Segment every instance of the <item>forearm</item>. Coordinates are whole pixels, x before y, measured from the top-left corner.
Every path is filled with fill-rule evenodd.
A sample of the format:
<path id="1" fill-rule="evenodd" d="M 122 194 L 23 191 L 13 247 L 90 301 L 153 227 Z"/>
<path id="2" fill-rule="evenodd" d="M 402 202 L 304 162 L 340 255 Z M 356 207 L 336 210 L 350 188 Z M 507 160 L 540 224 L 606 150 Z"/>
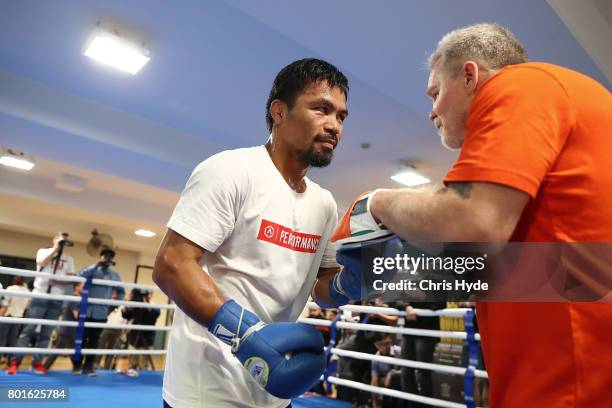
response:
<path id="1" fill-rule="evenodd" d="M 155 282 L 169 298 L 173 300 L 182 311 L 195 321 L 205 326 L 212 318 L 216 312 L 226 300 L 222 293 L 208 274 L 204 273 L 198 263 L 192 260 L 172 261 L 157 258 L 155 263 L 153 277 Z"/>
<path id="2" fill-rule="evenodd" d="M 377 218 L 389 229 L 408 241 L 437 242 L 449 242 L 476 241 L 480 240 L 479 233 L 474 227 L 473 216 L 464 198 L 447 188 L 436 188 L 382 190 L 373 196 L 371 204 L 372 214 Z"/>
<path id="3" fill-rule="evenodd" d="M 53 251 L 45 257 L 39 260 L 38 263 L 43 267 L 45 267 L 51 262 L 52 258 L 56 255 L 57 251 L 55 250 Z"/>
<path id="4" fill-rule="evenodd" d="M 340 271 L 340 268 L 325 268 L 320 271 L 316 282 L 311 294 L 316 303 L 320 306 L 324 308 L 333 308 L 337 307 L 337 300 L 332 297 L 329 288 L 330 284 L 330 280 L 333 279 L 334 275 Z"/>
<path id="5" fill-rule="evenodd" d="M 386 324 L 390 326 L 394 326 L 397 325 L 398 317 L 399 316 L 395 316 L 380 314 L 376 314 L 375 317 L 385 322 Z"/>
<path id="6" fill-rule="evenodd" d="M 334 304 L 334 301 L 330 294 L 329 287 L 329 281 L 334 276 L 323 276 L 317 280 L 314 287 L 312 292 L 312 296 L 316 303 L 323 307 Z"/>

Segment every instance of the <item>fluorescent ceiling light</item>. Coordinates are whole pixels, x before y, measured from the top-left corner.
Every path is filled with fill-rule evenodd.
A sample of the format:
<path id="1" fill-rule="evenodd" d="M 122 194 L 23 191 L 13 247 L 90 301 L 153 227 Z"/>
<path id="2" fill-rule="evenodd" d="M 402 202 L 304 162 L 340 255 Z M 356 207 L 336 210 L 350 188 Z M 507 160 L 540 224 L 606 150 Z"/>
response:
<path id="1" fill-rule="evenodd" d="M 119 35 L 100 29 L 97 29 L 94 37 L 83 54 L 102 63 L 130 73 L 135 74 L 150 60 L 149 51 L 135 43 L 134 43 Z"/>
<path id="2" fill-rule="evenodd" d="M 6 166 L 28 171 L 32 169 L 35 165 L 34 158 L 22 152 L 18 152 L 11 149 L 2 149 L 0 159 L 0 164 Z"/>
<path id="3" fill-rule="evenodd" d="M 391 179 L 407 186 L 412 187 L 429 183 L 431 180 L 424 176 L 411 169 L 402 170 L 395 174 L 391 176 Z"/>
<path id="4" fill-rule="evenodd" d="M 135 233 L 136 235 L 148 238 L 156 236 L 156 233 L 149 230 L 143 229 L 139 229 L 135 231 Z"/>

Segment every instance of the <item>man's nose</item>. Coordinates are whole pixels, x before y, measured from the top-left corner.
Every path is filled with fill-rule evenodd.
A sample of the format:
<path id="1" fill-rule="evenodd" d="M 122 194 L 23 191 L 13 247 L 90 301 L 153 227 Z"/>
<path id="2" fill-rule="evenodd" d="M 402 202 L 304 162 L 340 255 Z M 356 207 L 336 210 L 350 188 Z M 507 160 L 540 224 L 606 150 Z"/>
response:
<path id="1" fill-rule="evenodd" d="M 327 120 L 325 124 L 325 130 L 331 134 L 335 135 L 337 138 L 341 132 L 342 126 L 341 122 L 334 116 L 330 115 Z"/>
<path id="2" fill-rule="evenodd" d="M 433 110 L 432 110 L 429 115 L 429 120 L 433 122 L 437 117 L 437 116 L 434 112 Z"/>

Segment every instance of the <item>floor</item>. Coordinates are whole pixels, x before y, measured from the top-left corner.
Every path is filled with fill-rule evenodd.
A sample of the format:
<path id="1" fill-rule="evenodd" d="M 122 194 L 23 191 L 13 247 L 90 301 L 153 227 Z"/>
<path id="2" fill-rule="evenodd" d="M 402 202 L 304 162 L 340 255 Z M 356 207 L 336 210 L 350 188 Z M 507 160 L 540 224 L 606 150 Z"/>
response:
<path id="1" fill-rule="evenodd" d="M 13 406 L 21 408 L 41 408 L 46 406 L 68 408 L 101 408 L 114 407 L 149 408 L 162 407 L 161 396 L 163 372 L 159 371 L 141 371 L 139 377 L 129 377 L 118 373 L 112 370 L 98 370 L 96 378 L 73 374 L 67 370 L 51 370 L 48 375 L 44 376 L 35 375 L 27 369 L 28 365 L 24 364 L 22 370 L 16 375 L 8 376 L 5 370 L 0 371 L 0 407 L 5 402 L 10 402 L 6 406 Z M 10 404 L 11 401 L 6 399 L 8 389 L 57 389 L 66 388 L 68 397 L 67 401 L 57 402 L 20 402 L 16 404 Z M 294 399 L 291 404 L 296 408 L 348 408 L 349 404 L 318 396 L 310 396 Z"/>

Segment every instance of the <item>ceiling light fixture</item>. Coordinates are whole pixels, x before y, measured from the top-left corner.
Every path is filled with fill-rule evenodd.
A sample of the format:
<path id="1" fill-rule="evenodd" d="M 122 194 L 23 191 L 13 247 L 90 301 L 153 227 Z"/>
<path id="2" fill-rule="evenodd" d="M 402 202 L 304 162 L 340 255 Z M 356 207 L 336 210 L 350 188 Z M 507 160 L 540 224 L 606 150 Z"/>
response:
<path id="1" fill-rule="evenodd" d="M 65 174 L 65 173 L 60 176 L 55 185 L 59 189 L 67 191 L 76 193 L 80 192 L 84 190 L 88 179 L 82 177 L 70 174 Z"/>
<path id="2" fill-rule="evenodd" d="M 115 29 L 105 29 L 99 23 L 92 37 L 92 39 L 87 43 L 84 55 L 102 63 L 134 75 L 150 60 L 150 52 L 143 45 L 128 39 L 124 34 Z"/>
<path id="3" fill-rule="evenodd" d="M 156 233 L 152 231 L 144 229 L 139 229 L 134 232 L 136 235 L 144 237 L 149 238 L 156 236 Z"/>
<path id="4" fill-rule="evenodd" d="M 0 164 L 6 166 L 28 171 L 32 169 L 35 165 L 34 159 L 31 155 L 8 148 L 1 149 Z"/>
<path id="5" fill-rule="evenodd" d="M 404 167 L 396 173 L 389 178 L 397 182 L 405 185 L 409 187 L 413 187 L 429 183 L 432 181 L 430 179 L 417 172 L 414 168 L 410 167 Z"/>

